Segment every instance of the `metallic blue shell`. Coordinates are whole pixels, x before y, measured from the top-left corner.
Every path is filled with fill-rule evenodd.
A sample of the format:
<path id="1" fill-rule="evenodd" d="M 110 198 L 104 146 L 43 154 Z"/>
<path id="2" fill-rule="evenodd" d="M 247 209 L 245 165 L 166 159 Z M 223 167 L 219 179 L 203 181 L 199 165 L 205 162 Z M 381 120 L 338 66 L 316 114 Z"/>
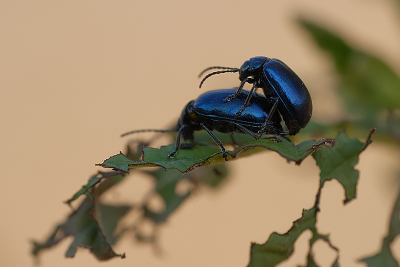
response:
<path id="1" fill-rule="evenodd" d="M 228 89 L 209 91 L 199 96 L 195 101 L 193 105 L 193 110 L 199 120 L 214 121 L 213 128 L 219 131 L 224 132 L 221 128 L 218 128 L 218 124 L 235 122 L 241 124 L 242 126 L 259 128 L 263 125 L 273 105 L 270 101 L 262 95 L 255 93 L 253 94 L 248 107 L 242 112 L 240 116 L 236 115 L 243 106 L 249 92 L 244 90 L 242 92 L 237 98 L 235 98 L 228 102 L 224 102 L 224 99 L 236 93 L 237 88 Z M 281 119 L 277 111 L 272 117 L 270 124 L 275 126 L 277 129 L 281 129 L 281 124 L 280 126 Z"/>

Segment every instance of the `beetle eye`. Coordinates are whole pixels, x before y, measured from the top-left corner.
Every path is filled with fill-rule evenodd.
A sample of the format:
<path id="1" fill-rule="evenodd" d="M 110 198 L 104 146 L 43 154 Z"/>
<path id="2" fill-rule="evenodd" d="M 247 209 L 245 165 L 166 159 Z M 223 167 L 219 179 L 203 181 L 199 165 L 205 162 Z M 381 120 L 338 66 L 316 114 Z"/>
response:
<path id="1" fill-rule="evenodd" d="M 191 101 L 191 103 L 190 101 L 186 107 L 186 113 L 189 114 L 193 113 L 193 110 L 194 106 L 193 108 L 194 102 L 195 101 Z"/>
<path id="2" fill-rule="evenodd" d="M 239 74 L 239 80 L 242 81 L 249 77 L 250 75 L 249 71 L 247 70 L 243 70 L 245 71 L 240 71 Z"/>

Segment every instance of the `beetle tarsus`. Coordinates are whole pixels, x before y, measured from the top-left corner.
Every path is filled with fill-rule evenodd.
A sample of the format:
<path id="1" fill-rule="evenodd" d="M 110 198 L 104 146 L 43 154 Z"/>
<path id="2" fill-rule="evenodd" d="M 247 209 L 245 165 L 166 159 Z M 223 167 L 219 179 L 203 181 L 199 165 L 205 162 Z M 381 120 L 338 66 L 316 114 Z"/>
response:
<path id="1" fill-rule="evenodd" d="M 240 117 L 248 105 L 243 105 L 240 109 L 236 114 L 235 117 Z"/>
<path id="2" fill-rule="evenodd" d="M 222 155 L 226 162 L 227 160 L 228 162 L 227 155 L 226 151 L 225 150 L 224 152 L 223 150 Z"/>
<path id="3" fill-rule="evenodd" d="M 174 157 L 177 152 L 177 150 L 174 150 L 174 151 L 169 154 L 168 154 L 167 158 L 170 159 L 170 158 L 174 158 Z"/>
<path id="4" fill-rule="evenodd" d="M 229 96 L 222 101 L 226 102 L 224 103 L 229 102 L 238 96 L 235 94 L 233 94 Z"/>

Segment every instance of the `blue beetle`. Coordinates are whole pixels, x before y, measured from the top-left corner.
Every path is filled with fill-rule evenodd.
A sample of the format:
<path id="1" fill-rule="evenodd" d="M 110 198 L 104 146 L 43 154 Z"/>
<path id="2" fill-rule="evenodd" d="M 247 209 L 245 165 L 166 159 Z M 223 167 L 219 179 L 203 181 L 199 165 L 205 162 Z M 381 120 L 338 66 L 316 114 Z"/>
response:
<path id="1" fill-rule="evenodd" d="M 273 103 L 262 95 L 254 93 L 249 102 L 248 106 L 242 113 L 241 117 L 235 116 L 247 100 L 250 91 L 242 90 L 242 93 L 227 103 L 223 103 L 226 98 L 236 93 L 237 88 L 228 89 L 209 91 L 201 95 L 195 100 L 189 102 L 183 110 L 176 126 L 170 130 L 138 130 L 126 133 L 121 136 L 124 136 L 132 133 L 145 132 L 178 132 L 176 143 L 175 150 L 168 155 L 168 158 L 173 157 L 177 152 L 180 146 L 181 135 L 184 140 L 190 140 L 193 147 L 194 143 L 193 131 L 205 130 L 213 139 L 220 148 L 224 159 L 227 160 L 227 154 L 224 147 L 218 138 L 211 132 L 214 130 L 223 133 L 231 133 L 236 132 L 248 134 L 259 140 L 263 134 L 283 135 L 288 134 L 282 130 L 281 119 L 278 113 L 270 113 Z M 266 125 L 264 121 L 269 121 Z"/>
<path id="2" fill-rule="evenodd" d="M 253 84 L 250 93 L 238 114 L 239 115 L 246 109 L 253 94 L 257 88 L 262 88 L 265 96 L 275 102 L 270 112 L 274 113 L 276 108 L 282 116 L 289 131 L 289 135 L 294 135 L 307 125 L 310 120 L 312 113 L 312 102 L 311 97 L 306 87 L 302 81 L 293 70 L 288 67 L 285 63 L 277 59 L 264 57 L 254 57 L 244 62 L 240 68 L 220 67 L 211 67 L 204 70 L 199 76 L 203 75 L 207 71 L 213 69 L 221 69 L 223 70 L 213 72 L 205 76 L 201 82 L 199 87 L 201 87 L 204 81 L 212 75 L 229 72 L 239 72 L 239 78 L 241 83 L 236 93 L 226 98 L 224 102 L 228 102 L 237 97 L 241 94 L 242 89 L 246 82 Z"/>

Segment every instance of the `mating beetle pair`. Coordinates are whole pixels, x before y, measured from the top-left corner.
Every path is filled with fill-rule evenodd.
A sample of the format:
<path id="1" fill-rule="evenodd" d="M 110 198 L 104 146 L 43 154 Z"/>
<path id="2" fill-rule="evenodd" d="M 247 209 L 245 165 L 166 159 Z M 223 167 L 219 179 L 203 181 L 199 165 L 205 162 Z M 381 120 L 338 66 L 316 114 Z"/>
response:
<path id="1" fill-rule="evenodd" d="M 243 111 L 241 116 L 237 118 L 236 114 L 244 104 L 250 92 L 243 90 L 239 96 L 224 104 L 224 99 L 235 93 L 237 89 L 227 89 L 222 90 L 209 91 L 201 95 L 195 100 L 189 102 L 183 110 L 175 128 L 170 130 L 140 130 L 127 133 L 123 135 L 140 132 L 178 132 L 176 143 L 175 150 L 168 155 L 168 158 L 173 157 L 179 149 L 181 136 L 186 140 L 190 140 L 192 145 L 194 145 L 194 139 L 193 135 L 194 131 L 205 130 L 213 139 L 221 149 L 223 157 L 227 160 L 227 154 L 224 147 L 217 137 L 211 132 L 214 130 L 224 133 L 231 133 L 236 132 L 249 134 L 256 139 L 260 138 L 264 134 L 272 134 L 277 135 L 284 134 L 281 124 L 281 119 L 278 113 L 269 113 L 273 105 L 267 98 L 255 92 L 250 101 L 250 105 Z M 264 127 L 265 121 L 268 121 L 267 125 Z"/>
<path id="2" fill-rule="evenodd" d="M 181 136 L 186 140 L 190 140 L 194 144 L 193 132 L 205 129 L 221 149 L 223 157 L 227 160 L 227 154 L 223 145 L 211 131 L 215 130 L 224 133 L 240 132 L 249 134 L 256 139 L 260 138 L 264 134 L 283 135 L 287 134 L 294 135 L 307 125 L 311 117 L 312 111 L 312 104 L 310 94 L 301 79 L 285 64 L 280 60 L 263 57 L 254 57 L 244 63 L 240 69 L 227 67 L 211 67 L 204 70 L 200 75 L 211 69 L 224 69 L 209 74 L 201 81 L 200 88 L 206 79 L 212 75 L 229 72 L 239 72 L 240 86 L 236 89 L 217 90 L 204 93 L 195 100 L 188 103 L 182 112 L 181 116 L 175 128 L 170 130 L 140 130 L 127 133 L 123 135 L 140 132 L 178 132 L 175 149 L 167 158 L 173 157 L 179 149 Z M 243 87 L 246 82 L 253 84 L 251 91 L 244 91 Z M 288 133 L 282 130 L 281 115 L 288 129 Z M 254 92 L 258 87 L 263 89 L 265 97 Z"/>

